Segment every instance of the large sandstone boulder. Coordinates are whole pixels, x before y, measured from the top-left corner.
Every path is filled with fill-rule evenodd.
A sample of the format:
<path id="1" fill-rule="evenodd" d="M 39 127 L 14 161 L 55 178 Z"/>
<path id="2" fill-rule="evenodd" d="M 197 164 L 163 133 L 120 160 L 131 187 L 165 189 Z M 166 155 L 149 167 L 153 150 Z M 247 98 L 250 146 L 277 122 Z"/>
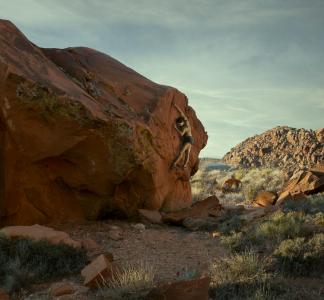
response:
<path id="1" fill-rule="evenodd" d="M 265 206 L 273 205 L 275 204 L 278 198 L 278 196 L 276 193 L 268 191 L 259 191 L 256 196 L 253 202 L 253 205 L 256 206 L 267 207 Z"/>
<path id="2" fill-rule="evenodd" d="M 155 210 L 163 209 L 176 210 L 189 206 L 192 202 L 189 179 L 198 168 L 198 154 L 207 143 L 207 134 L 192 108 L 188 104 L 186 96 L 174 88 L 154 83 L 109 56 L 89 48 L 41 49 L 30 42 L 11 22 L 1 20 L 0 25 L 0 169 L 0 224 L 23 224 L 44 223 L 55 220 L 99 219 L 111 215 L 134 216 L 140 208 Z M 173 106 L 175 102 L 188 116 L 195 141 L 187 169 L 169 170 L 181 146 L 181 141 L 174 127 L 174 121 L 179 115 Z"/>
<path id="3" fill-rule="evenodd" d="M 277 201 L 277 204 L 281 204 L 285 201 L 289 199 L 296 199 L 304 197 L 305 195 L 309 195 L 324 192 L 324 164 L 321 164 L 308 171 L 302 172 L 299 173 L 290 180 L 281 193 Z"/>

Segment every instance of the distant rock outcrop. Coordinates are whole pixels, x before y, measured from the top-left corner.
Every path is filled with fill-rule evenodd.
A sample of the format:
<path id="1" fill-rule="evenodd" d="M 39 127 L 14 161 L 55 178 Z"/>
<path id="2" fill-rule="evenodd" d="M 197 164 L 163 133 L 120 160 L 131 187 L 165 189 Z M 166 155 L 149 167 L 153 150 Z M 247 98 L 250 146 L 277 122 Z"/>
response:
<path id="1" fill-rule="evenodd" d="M 239 144 L 233 148 L 224 156 L 223 160 L 229 164 L 240 165 L 246 167 L 258 167 L 262 166 L 271 167 L 278 167 L 288 172 L 292 173 L 296 171 L 308 169 L 316 164 L 324 161 L 324 128 L 315 131 L 311 130 L 293 128 L 286 126 L 279 126 L 260 134 L 249 138 Z"/>
<path id="2" fill-rule="evenodd" d="M 55 221 L 102 218 L 109 215 L 120 216 L 136 215 L 139 208 L 174 211 L 191 205 L 192 201 L 189 179 L 198 169 L 198 154 L 207 142 L 207 135 L 185 95 L 174 88 L 154 83 L 109 56 L 89 48 L 42 49 L 34 45 L 9 21 L 0 20 L 0 225 L 45 223 Z M 177 103 L 187 116 L 192 127 L 192 132 L 195 142 L 191 150 L 190 159 L 187 169 L 170 170 L 173 160 L 177 155 L 182 142 L 173 124 L 179 115 L 172 103 Z"/>

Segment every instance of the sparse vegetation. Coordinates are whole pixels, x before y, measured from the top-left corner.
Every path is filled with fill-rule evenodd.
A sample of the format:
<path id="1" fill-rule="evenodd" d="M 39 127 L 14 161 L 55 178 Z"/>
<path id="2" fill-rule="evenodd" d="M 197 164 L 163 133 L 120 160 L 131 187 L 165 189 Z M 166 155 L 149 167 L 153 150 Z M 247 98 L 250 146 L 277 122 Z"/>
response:
<path id="1" fill-rule="evenodd" d="M 269 219 L 261 223 L 256 229 L 256 237 L 264 242 L 269 240 L 273 243 L 277 243 L 283 240 L 300 236 L 307 234 L 307 230 L 305 227 L 305 214 L 298 212 L 290 212 L 286 214 L 280 211 L 278 211 L 272 215 Z"/>
<path id="2" fill-rule="evenodd" d="M 266 271 L 269 262 L 268 259 L 261 258 L 251 251 L 247 251 L 240 254 L 234 254 L 226 258 L 221 259 L 214 263 L 212 270 L 211 295 L 217 299 L 254 299 L 258 295 L 263 297 L 265 294 L 269 293 L 269 280 L 270 278 Z"/>
<path id="3" fill-rule="evenodd" d="M 4 236 L 0 236 L 0 287 L 9 292 L 12 292 L 30 284 L 57 278 L 61 276 L 76 273 L 85 265 L 87 257 L 84 251 L 64 244 L 54 245 L 46 241 L 35 241 L 24 238 L 20 238 L 10 239 Z"/>
<path id="4" fill-rule="evenodd" d="M 100 290 L 100 298 L 104 300 L 119 300 L 123 299 L 136 300 L 145 299 L 145 297 L 154 286 L 155 271 L 151 265 L 145 262 L 141 262 L 135 265 L 128 265 L 124 267 L 120 270 L 115 273 L 112 281 L 106 283 Z"/>
<path id="5" fill-rule="evenodd" d="M 285 179 L 283 172 L 277 169 L 265 168 L 239 169 L 223 170 L 222 168 L 218 169 L 211 169 L 206 167 L 199 170 L 192 179 L 191 184 L 194 201 L 201 200 L 213 194 L 217 196 L 222 204 L 233 205 L 244 202 L 249 203 L 254 199 L 258 191 L 264 190 L 268 191 L 279 192 L 284 185 Z M 226 179 L 230 178 L 232 176 L 242 181 L 242 189 L 237 192 L 222 193 L 221 188 Z"/>
<path id="6" fill-rule="evenodd" d="M 324 234 L 315 234 L 312 238 L 308 239 L 302 237 L 298 237 L 293 239 L 289 239 L 282 241 L 278 248 L 275 250 L 274 255 L 276 258 L 277 264 L 276 262 L 277 269 L 287 275 L 302 276 L 319 276 L 324 278 Z"/>

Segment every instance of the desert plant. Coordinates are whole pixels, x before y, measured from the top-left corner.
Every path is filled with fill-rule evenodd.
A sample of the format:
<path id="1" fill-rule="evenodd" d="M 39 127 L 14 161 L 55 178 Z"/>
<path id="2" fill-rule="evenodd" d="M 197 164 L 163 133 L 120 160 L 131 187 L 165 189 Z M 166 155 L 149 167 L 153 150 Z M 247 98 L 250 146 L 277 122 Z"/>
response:
<path id="1" fill-rule="evenodd" d="M 266 268 L 268 263 L 268 259 L 262 259 L 257 255 L 250 251 L 239 254 L 234 254 L 226 258 L 220 259 L 213 264 L 211 278 L 211 295 L 217 299 L 251 299 L 257 290 L 266 290 L 269 277 L 266 272 Z"/>
<path id="2" fill-rule="evenodd" d="M 145 262 L 141 262 L 133 265 L 127 265 L 115 272 L 112 280 L 106 283 L 102 286 L 100 290 L 99 295 L 101 299 L 108 299 L 115 300 L 124 299 L 135 300 L 144 299 L 145 297 L 154 286 L 154 282 L 155 272 L 154 268 L 149 264 Z"/>
<path id="3" fill-rule="evenodd" d="M 322 212 L 317 213 L 315 216 L 314 214 L 313 220 L 312 220 L 314 224 L 320 226 L 324 226 L 324 213 Z"/>
<path id="4" fill-rule="evenodd" d="M 250 201 L 254 200 L 257 193 L 262 190 L 277 192 L 281 190 L 284 184 L 285 180 L 284 174 L 280 170 L 276 169 L 266 168 L 253 168 L 248 170 L 242 179 L 243 193 L 245 197 L 246 201 Z"/>
<path id="5" fill-rule="evenodd" d="M 296 212 L 291 212 L 286 214 L 280 211 L 275 213 L 267 220 L 261 223 L 256 229 L 256 235 L 258 239 L 265 241 L 269 241 L 277 243 L 288 238 L 292 238 L 300 236 L 307 234 L 307 230 L 305 226 L 305 214 Z"/>
<path id="6" fill-rule="evenodd" d="M 0 287 L 10 292 L 14 291 L 30 283 L 38 282 L 58 277 L 64 275 L 76 273 L 85 265 L 87 258 L 85 251 L 63 244 L 54 245 L 45 240 L 37 241 L 25 238 L 20 238 L 10 239 L 4 236 L 0 236 Z"/>
<path id="7" fill-rule="evenodd" d="M 285 212 L 297 211 L 301 211 L 305 213 L 306 214 L 316 214 L 320 212 L 324 213 L 324 193 L 319 194 L 307 196 L 307 198 L 305 198 L 298 200 L 289 200 L 285 201 L 283 208 Z"/>
<path id="8" fill-rule="evenodd" d="M 282 272 L 287 275 L 318 276 L 323 276 L 324 272 L 324 234 L 316 234 L 308 240 L 303 237 L 299 237 L 282 241 L 274 253 L 277 262 L 276 267 Z"/>

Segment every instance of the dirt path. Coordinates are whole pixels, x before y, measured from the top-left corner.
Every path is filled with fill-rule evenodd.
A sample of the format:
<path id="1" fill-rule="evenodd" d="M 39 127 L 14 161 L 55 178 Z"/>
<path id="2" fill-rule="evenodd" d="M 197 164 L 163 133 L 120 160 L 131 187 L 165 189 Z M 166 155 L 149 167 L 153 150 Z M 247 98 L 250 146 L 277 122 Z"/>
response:
<path id="1" fill-rule="evenodd" d="M 218 238 L 213 238 L 210 234 L 202 232 L 190 232 L 179 227 L 163 225 L 145 225 L 145 230 L 140 230 L 133 227 L 134 223 L 129 223 L 117 221 L 111 222 L 99 222 L 87 223 L 80 225 L 67 224 L 63 225 L 55 225 L 56 228 L 68 232 L 73 238 L 77 239 L 92 238 L 107 251 L 112 253 L 117 264 L 121 265 L 134 264 L 144 261 L 150 264 L 156 269 L 156 281 L 167 281 L 179 278 L 184 278 L 208 273 L 212 261 L 224 255 L 223 250 L 220 246 Z M 110 238 L 109 231 L 114 228 L 120 232 L 123 237 L 119 240 L 114 240 Z"/>

